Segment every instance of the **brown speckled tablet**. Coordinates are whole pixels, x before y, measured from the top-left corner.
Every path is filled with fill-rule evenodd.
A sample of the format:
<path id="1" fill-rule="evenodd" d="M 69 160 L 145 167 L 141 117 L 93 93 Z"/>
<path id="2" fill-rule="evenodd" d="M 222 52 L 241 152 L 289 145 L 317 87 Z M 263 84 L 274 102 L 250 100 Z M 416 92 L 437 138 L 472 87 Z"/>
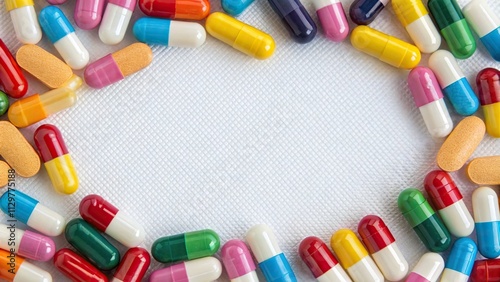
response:
<path id="1" fill-rule="evenodd" d="M 2 161 L 0 161 L 0 189 L 8 184 L 8 171 L 10 168 L 10 166 L 6 163 Z"/>
<path id="2" fill-rule="evenodd" d="M 142 43 L 134 43 L 112 54 L 112 56 L 124 77 L 132 74 L 148 66 L 152 61 L 153 56 L 151 48 L 147 45 Z"/>
<path id="3" fill-rule="evenodd" d="M 463 119 L 448 136 L 438 152 L 436 160 L 439 167 L 443 170 L 450 172 L 459 170 L 466 162 L 473 153 L 482 140 L 485 134 L 485 124 L 479 117 L 471 116 Z"/>
<path id="4" fill-rule="evenodd" d="M 484 185 L 500 185 L 500 156 L 489 156 L 487 157 L 482 157 L 476 158 L 471 161 L 467 167 L 466 173 L 471 181 L 477 184 Z"/>
<path id="5" fill-rule="evenodd" d="M 40 170 L 40 161 L 39 156 L 17 128 L 9 122 L 5 121 L 0 121 L 0 156 L 14 169 L 19 176 L 26 177 L 34 176 Z"/>

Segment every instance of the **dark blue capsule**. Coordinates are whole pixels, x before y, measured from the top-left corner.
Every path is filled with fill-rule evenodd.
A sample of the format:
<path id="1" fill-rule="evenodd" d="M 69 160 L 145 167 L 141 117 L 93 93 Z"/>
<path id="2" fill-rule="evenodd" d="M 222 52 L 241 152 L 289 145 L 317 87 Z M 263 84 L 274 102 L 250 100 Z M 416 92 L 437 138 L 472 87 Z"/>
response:
<path id="1" fill-rule="evenodd" d="M 355 23 L 359 25 L 366 25 L 370 24 L 383 9 L 389 0 L 356 0 L 351 4 L 349 13 L 351 20 Z"/>
<path id="2" fill-rule="evenodd" d="M 301 43 L 307 43 L 311 41 L 315 36 L 317 32 L 317 28 L 316 25 L 309 14 L 303 6 L 299 0 L 269 0 L 269 2 L 274 11 L 278 14 L 296 42 Z"/>

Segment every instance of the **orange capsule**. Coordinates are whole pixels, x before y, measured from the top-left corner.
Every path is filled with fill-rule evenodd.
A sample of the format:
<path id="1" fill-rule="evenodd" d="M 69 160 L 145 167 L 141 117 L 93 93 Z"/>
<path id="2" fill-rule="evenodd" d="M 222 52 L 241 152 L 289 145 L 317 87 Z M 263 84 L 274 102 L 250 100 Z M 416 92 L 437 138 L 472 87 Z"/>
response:
<path id="1" fill-rule="evenodd" d="M 208 16 L 210 9 L 210 4 L 208 0 L 139 0 L 139 6 L 143 13 L 149 16 L 154 17 L 173 19 L 197 20 L 201 20 Z"/>

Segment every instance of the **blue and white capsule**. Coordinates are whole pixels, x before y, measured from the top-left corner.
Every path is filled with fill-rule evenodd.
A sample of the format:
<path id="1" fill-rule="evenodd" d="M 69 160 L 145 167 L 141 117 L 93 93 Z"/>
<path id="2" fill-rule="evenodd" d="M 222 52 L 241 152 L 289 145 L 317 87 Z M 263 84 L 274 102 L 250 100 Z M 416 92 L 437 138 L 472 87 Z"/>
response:
<path id="1" fill-rule="evenodd" d="M 89 53 L 83 45 L 75 33 L 74 28 L 61 10 L 55 6 L 47 6 L 40 12 L 39 19 L 42 29 L 66 63 L 73 69 L 78 70 L 82 69 L 89 63 Z"/>
<path id="2" fill-rule="evenodd" d="M 17 190 L 4 192 L 0 199 L 0 208 L 8 217 L 12 217 L 45 235 L 54 237 L 59 235 L 64 231 L 66 224 L 66 220 L 61 215 L 39 203 L 37 200 Z"/>
<path id="3" fill-rule="evenodd" d="M 236 16 L 242 13 L 248 6 L 254 2 L 254 0 L 221 0 L 221 4 L 224 11 L 230 15 L 232 16 Z"/>
<path id="4" fill-rule="evenodd" d="M 277 281 L 296 282 L 297 280 L 293 271 L 286 257 L 280 248 L 277 240 L 271 228 L 263 223 L 252 227 L 246 234 L 246 240 L 260 267 L 267 281 Z"/>
<path id="5" fill-rule="evenodd" d="M 489 187 L 479 187 L 472 193 L 472 201 L 478 248 L 479 251 L 484 257 L 492 259 L 500 256 L 500 219 L 498 197 L 495 191 Z"/>
<path id="6" fill-rule="evenodd" d="M 473 0 L 463 8 L 463 13 L 467 21 L 472 27 L 490 54 L 496 61 L 500 61 L 500 19 L 497 15 L 488 5 L 486 0 Z"/>
<path id="7" fill-rule="evenodd" d="M 443 50 L 438 50 L 432 54 L 429 58 L 428 64 L 429 66 L 435 74 L 444 94 L 448 99 L 457 113 L 464 116 L 468 116 L 474 114 L 478 109 L 480 105 L 479 100 L 461 69 L 458 65 L 456 60 L 450 51 Z"/>
<path id="8" fill-rule="evenodd" d="M 133 31 L 134 35 L 138 41 L 149 44 L 158 44 L 167 46 L 186 47 L 194 48 L 203 45 L 206 39 L 206 32 L 203 26 L 197 23 L 191 22 L 186 22 L 166 19 L 150 18 L 141 18 L 134 24 Z"/>
<path id="9" fill-rule="evenodd" d="M 476 257 L 478 251 L 475 243 L 472 239 L 465 237 L 456 240 L 452 248 L 451 252 L 446 262 L 444 270 L 440 282 L 467 282 L 472 271 Z"/>

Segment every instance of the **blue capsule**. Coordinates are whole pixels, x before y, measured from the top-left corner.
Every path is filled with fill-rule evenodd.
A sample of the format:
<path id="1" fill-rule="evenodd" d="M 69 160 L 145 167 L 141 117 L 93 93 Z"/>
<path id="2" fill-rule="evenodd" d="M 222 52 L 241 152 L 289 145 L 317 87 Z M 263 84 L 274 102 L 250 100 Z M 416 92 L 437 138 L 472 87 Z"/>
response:
<path id="1" fill-rule="evenodd" d="M 495 191 L 489 187 L 479 187 L 472 193 L 472 201 L 474 218 L 479 252 L 485 257 L 493 259 L 500 256 L 500 218 L 498 197 Z"/>
<path id="2" fill-rule="evenodd" d="M 476 32 L 481 41 L 491 55 L 496 61 L 500 61 L 500 17 L 488 5 L 487 0 L 475 0 L 464 6 L 462 11 L 467 21 L 475 32 Z"/>
<path id="3" fill-rule="evenodd" d="M 476 257 L 478 251 L 475 242 L 469 238 L 459 238 L 454 244 L 452 248 L 451 252 L 445 265 L 445 269 L 442 275 L 441 281 L 446 282 L 467 282 L 472 270 Z"/>
<path id="4" fill-rule="evenodd" d="M 355 23 L 359 25 L 367 25 L 371 23 L 376 17 L 385 7 L 389 0 L 355 0 L 350 7 L 349 13 L 351 20 Z"/>
<path id="5" fill-rule="evenodd" d="M 254 0 L 221 0 L 221 4 L 224 11 L 229 14 L 233 16 L 236 16 L 242 13 L 250 4 L 254 2 Z"/>
<path id="6" fill-rule="evenodd" d="M 288 30 L 296 42 L 301 43 L 307 43 L 313 40 L 317 32 L 317 28 L 316 25 L 309 14 L 299 0 L 268 0 L 271 6 L 275 13 L 279 15 Z"/>
<path id="7" fill-rule="evenodd" d="M 201 46 L 206 41 L 206 32 L 203 26 L 197 23 L 155 18 L 141 18 L 134 24 L 133 33 L 138 41 L 149 44 L 158 44 L 168 46 L 185 47 L 189 47 L 193 48 Z"/>

